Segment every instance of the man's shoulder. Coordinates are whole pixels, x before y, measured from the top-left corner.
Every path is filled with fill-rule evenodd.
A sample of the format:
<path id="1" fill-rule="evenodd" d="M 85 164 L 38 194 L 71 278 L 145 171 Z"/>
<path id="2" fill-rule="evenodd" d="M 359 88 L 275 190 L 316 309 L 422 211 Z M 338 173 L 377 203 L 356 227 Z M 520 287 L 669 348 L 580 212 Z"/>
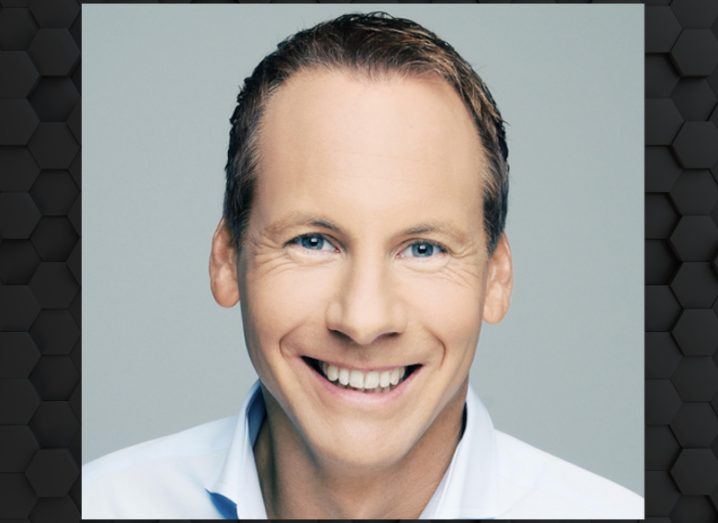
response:
<path id="1" fill-rule="evenodd" d="M 120 449 L 96 459 L 83 466 L 83 480 L 106 476 L 110 474 L 143 469 L 148 466 L 155 466 L 170 462 L 184 462 L 226 449 L 230 445 L 237 419 L 237 416 L 229 416 L 180 431 Z"/>
<path id="2" fill-rule="evenodd" d="M 177 495 L 186 496 L 183 503 L 187 506 L 195 506 L 206 498 L 205 488 L 218 474 L 232 440 L 237 420 L 236 415 L 203 424 L 172 434 L 147 441 L 118 450 L 87 463 L 82 468 L 83 518 L 95 518 L 110 513 L 119 518 L 118 512 L 131 509 L 137 514 L 152 514 L 157 516 L 175 511 L 170 504 L 182 505 L 183 501 Z M 168 500 L 167 508 L 162 506 L 162 499 Z M 124 517 L 135 516 L 128 513 Z"/>
<path id="3" fill-rule="evenodd" d="M 614 482 L 573 464 L 500 431 L 496 431 L 499 480 L 503 507 L 509 507 L 500 517 L 518 519 L 537 516 L 552 518 L 621 519 L 642 519 L 644 515 L 644 498 Z"/>

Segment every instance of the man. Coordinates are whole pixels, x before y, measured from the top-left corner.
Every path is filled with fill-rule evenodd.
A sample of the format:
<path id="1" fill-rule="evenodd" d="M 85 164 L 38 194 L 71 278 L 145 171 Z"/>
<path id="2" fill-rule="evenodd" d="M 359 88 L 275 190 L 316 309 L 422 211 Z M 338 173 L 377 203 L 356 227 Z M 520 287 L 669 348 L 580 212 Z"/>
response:
<path id="1" fill-rule="evenodd" d="M 374 13 L 342 16 L 291 36 L 257 66 L 242 88 L 231 123 L 224 215 L 211 242 L 210 277 L 213 296 L 222 307 L 240 305 L 249 355 L 259 377 L 239 415 L 113 453 L 86 466 L 83 472 L 83 517 L 190 518 L 643 518 L 643 499 L 628 490 L 495 430 L 483 405 L 469 385 L 469 372 L 483 322 L 498 323 L 508 311 L 513 281 L 510 248 L 504 229 L 508 189 L 507 149 L 502 118 L 485 84 L 447 43 L 411 21 Z"/>

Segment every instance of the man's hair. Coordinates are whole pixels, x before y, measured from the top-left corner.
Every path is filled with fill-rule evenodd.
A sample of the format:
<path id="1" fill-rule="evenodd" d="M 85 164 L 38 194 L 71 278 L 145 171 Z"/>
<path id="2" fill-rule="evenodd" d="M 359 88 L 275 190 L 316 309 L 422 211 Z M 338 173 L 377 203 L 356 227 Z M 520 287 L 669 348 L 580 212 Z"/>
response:
<path id="1" fill-rule="evenodd" d="M 492 254 L 505 225 L 508 195 L 508 153 L 503 120 L 487 87 L 471 66 L 447 43 L 420 25 L 408 19 L 396 18 L 383 11 L 364 14 L 346 14 L 294 34 L 278 44 L 277 49 L 265 57 L 245 80 L 237 98 L 237 104 L 232 116 L 226 173 L 226 188 L 224 204 L 224 217 L 236 246 L 240 248 L 251 210 L 257 166 L 259 159 L 257 143 L 263 112 L 271 95 L 296 72 L 313 69 L 344 70 L 361 73 L 371 78 L 396 74 L 407 76 L 435 75 L 447 81 L 459 95 L 472 117 L 489 164 L 489 170 L 483 194 L 484 226 L 487 235 L 488 253 Z"/>

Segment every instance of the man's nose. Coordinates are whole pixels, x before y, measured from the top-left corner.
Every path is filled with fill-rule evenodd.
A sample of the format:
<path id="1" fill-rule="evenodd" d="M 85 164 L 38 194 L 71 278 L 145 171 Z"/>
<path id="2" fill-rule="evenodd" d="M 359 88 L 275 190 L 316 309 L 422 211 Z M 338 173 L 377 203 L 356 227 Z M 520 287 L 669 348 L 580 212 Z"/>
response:
<path id="1" fill-rule="evenodd" d="M 333 300 L 328 304 L 326 318 L 328 328 L 349 338 L 358 345 L 368 345 L 382 337 L 398 334 L 404 331 L 407 320 L 406 311 L 397 294 L 384 260 L 370 259 L 349 261 L 346 272 Z"/>

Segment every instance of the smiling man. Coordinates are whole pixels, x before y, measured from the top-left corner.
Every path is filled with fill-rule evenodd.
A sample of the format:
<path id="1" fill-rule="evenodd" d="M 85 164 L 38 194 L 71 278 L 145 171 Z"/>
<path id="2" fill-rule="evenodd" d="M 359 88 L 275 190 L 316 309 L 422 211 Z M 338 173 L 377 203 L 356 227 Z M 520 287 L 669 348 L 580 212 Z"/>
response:
<path id="1" fill-rule="evenodd" d="M 495 430 L 487 411 L 469 385 L 469 373 L 483 322 L 498 323 L 508 311 L 513 281 L 511 254 L 504 228 L 508 189 L 507 149 L 502 119 L 488 89 L 466 61 L 434 34 L 408 20 L 375 13 L 343 16 L 291 36 L 257 66 L 242 88 L 231 126 L 224 214 L 213 237 L 210 265 L 211 289 L 218 303 L 228 308 L 240 304 L 248 352 L 259 377 L 239 415 L 116 452 L 85 467 L 83 479 L 83 517 L 214 518 L 643 518 L 643 499 L 624 488 Z"/>

